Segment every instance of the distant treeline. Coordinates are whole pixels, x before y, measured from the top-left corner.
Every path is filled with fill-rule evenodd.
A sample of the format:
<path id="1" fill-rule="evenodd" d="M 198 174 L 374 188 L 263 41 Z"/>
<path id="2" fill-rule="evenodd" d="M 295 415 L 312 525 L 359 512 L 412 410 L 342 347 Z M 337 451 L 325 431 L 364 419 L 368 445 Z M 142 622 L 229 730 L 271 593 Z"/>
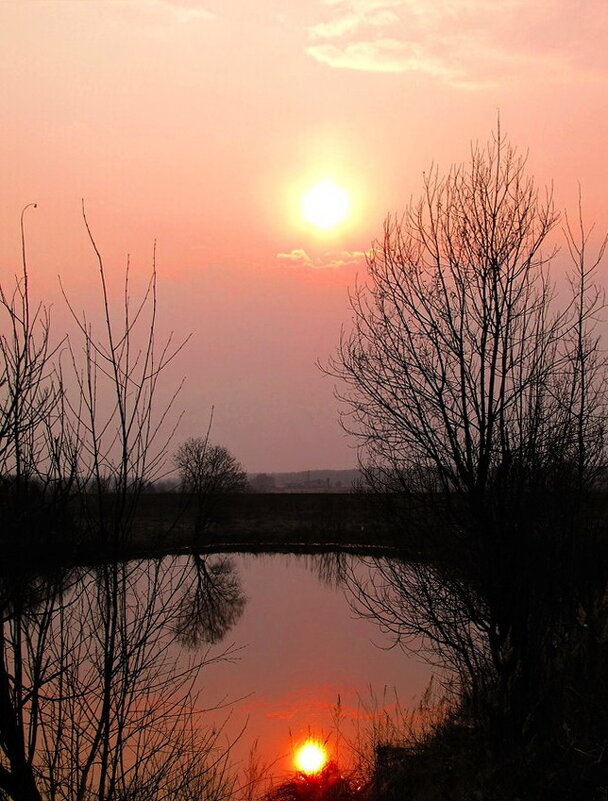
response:
<path id="1" fill-rule="evenodd" d="M 333 492 L 350 492 L 358 486 L 362 476 L 358 469 L 346 469 L 344 470 L 312 470 L 292 472 L 248 473 L 248 490 L 254 492 Z M 170 477 L 154 482 L 150 482 L 145 486 L 145 491 L 152 492 L 170 492 L 179 490 L 179 479 L 175 477 Z"/>

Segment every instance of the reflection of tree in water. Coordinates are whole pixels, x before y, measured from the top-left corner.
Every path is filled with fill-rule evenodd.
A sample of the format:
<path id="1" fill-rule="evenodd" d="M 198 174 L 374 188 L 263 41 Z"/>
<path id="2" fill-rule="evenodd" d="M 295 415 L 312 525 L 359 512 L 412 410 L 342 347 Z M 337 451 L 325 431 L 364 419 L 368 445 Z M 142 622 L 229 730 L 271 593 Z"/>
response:
<path id="1" fill-rule="evenodd" d="M 308 555 L 304 555 L 300 557 L 311 571 L 325 584 L 333 588 L 337 588 L 343 585 L 349 574 L 353 560 L 352 556 L 344 552 L 337 551 Z"/>
<path id="2" fill-rule="evenodd" d="M 50 599 L 56 599 L 68 592 L 70 587 L 81 579 L 86 571 L 82 568 L 66 568 L 55 564 L 44 571 L 18 561 L 11 561 L 3 563 L 0 569 L 0 613 L 5 623 L 15 617 L 25 614 L 30 614 Z"/>
<path id="3" fill-rule="evenodd" d="M 92 798 L 108 800 L 217 799 L 226 792 L 226 754 L 217 730 L 207 730 L 199 719 L 197 677 L 205 665 L 229 655 L 229 651 L 186 657 L 179 651 L 180 627 L 183 620 L 184 587 L 193 580 L 190 566 L 177 558 L 161 561 L 103 565 L 90 571 L 58 573 L 50 577 L 12 575 L 1 580 L 2 626 L 0 633 L 0 790 L 16 801 L 38 801 L 42 798 L 87 801 Z M 215 640 L 219 639 L 218 622 L 214 621 Z"/>
<path id="4" fill-rule="evenodd" d="M 233 560 L 224 556 L 211 559 L 193 552 L 191 562 L 193 577 L 182 599 L 177 619 L 176 632 L 181 643 L 192 648 L 198 647 L 201 643 L 218 643 L 238 621 L 242 615 L 246 601 L 241 589 L 240 580 Z"/>

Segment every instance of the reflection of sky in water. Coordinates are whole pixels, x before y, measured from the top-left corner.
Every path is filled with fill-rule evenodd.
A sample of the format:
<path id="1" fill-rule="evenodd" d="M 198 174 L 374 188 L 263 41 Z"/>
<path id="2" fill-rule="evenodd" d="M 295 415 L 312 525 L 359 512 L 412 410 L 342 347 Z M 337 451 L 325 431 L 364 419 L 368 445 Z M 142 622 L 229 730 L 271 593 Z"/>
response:
<path id="1" fill-rule="evenodd" d="M 280 756 L 273 772 L 291 771 L 290 746 L 311 734 L 330 736 L 329 745 L 335 740 L 332 711 L 340 694 L 343 715 L 342 733 L 345 738 L 356 737 L 356 721 L 364 716 L 360 701 L 367 705 L 373 692 L 381 704 L 386 687 L 386 704 L 393 705 L 396 692 L 402 706 L 411 707 L 428 683 L 431 669 L 397 648 L 388 649 L 389 641 L 372 621 L 355 618 L 343 593 L 321 582 L 302 559 L 282 556 L 266 557 L 243 556 L 235 558 L 247 602 L 242 619 L 221 644 L 233 643 L 243 647 L 235 664 L 220 663 L 206 667 L 202 676 L 205 705 L 227 695 L 238 700 L 233 706 L 227 732 L 234 734 L 249 720 L 248 726 L 233 752 L 233 759 L 241 764 L 246 762 L 250 747 L 257 738 L 261 757 L 266 763 Z"/>

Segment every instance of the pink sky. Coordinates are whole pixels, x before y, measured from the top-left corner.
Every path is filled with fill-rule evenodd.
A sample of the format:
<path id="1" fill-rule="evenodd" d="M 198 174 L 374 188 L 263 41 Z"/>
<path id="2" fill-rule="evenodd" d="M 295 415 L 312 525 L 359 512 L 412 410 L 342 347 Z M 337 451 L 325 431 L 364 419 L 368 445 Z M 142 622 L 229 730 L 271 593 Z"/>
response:
<path id="1" fill-rule="evenodd" d="M 59 327 L 65 315 L 57 298 L 57 272 L 61 273 L 77 306 L 90 304 L 95 269 L 80 217 L 80 198 L 86 201 L 90 221 L 111 273 L 117 275 L 129 251 L 135 272 L 143 276 L 150 265 L 153 239 L 158 239 L 161 311 L 166 327 L 193 337 L 169 378 L 188 377 L 180 405 L 186 410 L 177 439 L 204 432 L 212 403 L 215 407 L 214 439 L 228 446 L 250 472 L 353 466 L 356 454 L 339 427 L 331 382 L 314 365 L 335 350 L 341 324 L 348 324 L 347 288 L 364 269 L 361 254 L 379 233 L 386 212 L 399 210 L 420 189 L 422 172 L 433 160 L 442 168 L 466 158 L 470 140 L 488 138 L 500 109 L 503 129 L 529 157 L 530 170 L 542 185 L 553 180 L 558 207 L 574 207 L 580 180 L 588 219 L 608 227 L 608 91 L 608 6 L 604 0 L 503 0 L 256 0 L 31 0 L 0 3 L 1 189 L 0 275 L 9 276 L 19 264 L 19 212 L 28 201 L 40 204 L 27 218 L 32 279 L 37 294 L 56 302 L 55 319 Z M 353 218 L 337 234 L 312 235 L 295 214 L 300 191 L 329 174 L 352 192 Z"/>

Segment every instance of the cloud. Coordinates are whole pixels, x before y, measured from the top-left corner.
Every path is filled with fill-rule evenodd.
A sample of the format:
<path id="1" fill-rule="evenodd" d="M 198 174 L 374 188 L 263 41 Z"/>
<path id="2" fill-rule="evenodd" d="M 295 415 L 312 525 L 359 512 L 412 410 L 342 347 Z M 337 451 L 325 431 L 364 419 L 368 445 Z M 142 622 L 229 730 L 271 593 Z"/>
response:
<path id="1" fill-rule="evenodd" d="M 302 267 L 314 269 L 337 269 L 349 266 L 358 266 L 365 264 L 366 253 L 362 251 L 350 251 L 346 250 L 338 251 L 328 251 L 312 258 L 304 249 L 295 249 L 289 252 L 277 254 L 277 259 L 290 265 L 296 267 Z"/>
<path id="2" fill-rule="evenodd" d="M 277 253 L 277 259 L 287 261 L 295 265 L 305 265 L 307 266 L 312 265 L 312 261 L 304 249 L 295 249 L 287 253 Z"/>
<path id="3" fill-rule="evenodd" d="M 355 721 L 369 717 L 362 709 L 355 687 L 332 685 L 328 684 L 303 687 L 297 690 L 289 691 L 277 696 L 269 696 L 257 695 L 252 698 L 248 698 L 245 703 L 239 705 L 239 709 L 246 712 L 262 712 L 265 718 L 291 722 L 301 716 L 309 717 L 334 711 L 339 698 L 341 718 Z"/>
<path id="4" fill-rule="evenodd" d="M 305 50 L 310 57 L 333 68 L 374 72 L 427 74 L 455 86 L 486 87 L 499 81 L 539 75 L 574 81 L 597 78 L 606 74 L 608 63 L 605 56 L 605 40 L 608 35 L 608 7 L 604 0 L 589 0 L 583 5 L 575 5 L 566 0 L 546 0 L 541 5 L 524 0 L 503 0 L 499 3 L 491 3 L 486 0 L 326 0 L 322 3 L 323 17 L 308 28 L 310 44 Z"/>
<path id="5" fill-rule="evenodd" d="M 340 16 L 336 16 L 328 21 L 316 24 L 309 29 L 309 35 L 313 38 L 325 39 L 339 37 L 353 32 L 359 28 L 367 26 L 374 28 L 382 28 L 399 22 L 399 17 L 391 8 L 400 4 L 389 0 L 385 0 L 376 4 L 368 3 L 361 8 L 361 4 L 356 4 Z"/>
<path id="6" fill-rule="evenodd" d="M 218 15 L 208 9 L 206 0 L 111 0 L 114 5 L 134 21 L 140 22 L 143 14 L 163 24 L 185 24 L 193 22 L 208 22 L 218 19 Z M 85 0 L 73 0 L 78 3 Z"/>
<path id="7" fill-rule="evenodd" d="M 201 0 L 154 0 L 160 7 L 167 7 L 174 11 L 180 22 L 187 22 L 195 20 L 200 21 L 210 21 L 216 19 L 217 15 L 205 8 Z"/>
<path id="8" fill-rule="evenodd" d="M 421 46 L 411 42 L 405 42 L 394 39 L 378 39 L 369 41 L 352 42 L 342 46 L 328 44 L 308 47 L 306 52 L 318 60 L 337 68 L 376 72 L 422 72 L 449 77 L 454 74 L 453 70 L 428 55 Z"/>

